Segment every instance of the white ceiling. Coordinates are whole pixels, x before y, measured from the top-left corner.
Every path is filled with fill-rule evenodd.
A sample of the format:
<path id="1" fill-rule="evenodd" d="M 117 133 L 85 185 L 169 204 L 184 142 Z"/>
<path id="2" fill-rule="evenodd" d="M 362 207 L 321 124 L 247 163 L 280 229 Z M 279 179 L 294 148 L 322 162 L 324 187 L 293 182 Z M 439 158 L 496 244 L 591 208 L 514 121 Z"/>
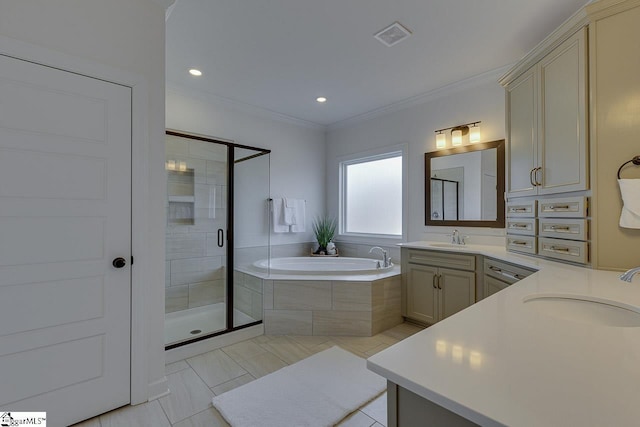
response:
<path id="1" fill-rule="evenodd" d="M 516 62 L 587 1 L 579 0 L 176 0 L 167 21 L 166 42 L 166 75 L 168 84 L 207 92 L 219 97 L 262 108 L 317 124 L 328 125 L 371 111 Z M 398 20 L 413 32 L 412 36 L 388 48 L 373 38 L 373 34 Z M 204 76 L 195 79 L 186 72 L 193 67 L 200 69 Z M 314 99 L 320 95 L 328 97 L 326 104 L 318 104 Z"/>

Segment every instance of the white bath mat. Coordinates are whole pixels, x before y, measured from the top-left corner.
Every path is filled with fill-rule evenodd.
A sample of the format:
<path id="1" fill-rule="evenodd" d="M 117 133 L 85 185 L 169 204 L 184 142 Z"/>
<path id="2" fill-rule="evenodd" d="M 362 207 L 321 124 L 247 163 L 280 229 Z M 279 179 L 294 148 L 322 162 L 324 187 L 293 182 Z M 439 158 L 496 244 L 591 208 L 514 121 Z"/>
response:
<path id="1" fill-rule="evenodd" d="M 386 379 L 366 369 L 366 360 L 335 346 L 280 370 L 213 398 L 213 405 L 233 427 L 316 427 L 333 426 L 345 417 L 382 393 L 386 388 Z"/>

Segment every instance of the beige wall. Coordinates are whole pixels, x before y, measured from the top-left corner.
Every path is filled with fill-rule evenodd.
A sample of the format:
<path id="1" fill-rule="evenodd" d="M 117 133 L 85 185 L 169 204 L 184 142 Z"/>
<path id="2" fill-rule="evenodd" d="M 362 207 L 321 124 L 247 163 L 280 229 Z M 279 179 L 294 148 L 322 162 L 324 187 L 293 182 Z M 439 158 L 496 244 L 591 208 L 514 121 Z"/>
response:
<path id="1" fill-rule="evenodd" d="M 590 36 L 593 42 L 591 50 L 593 111 L 592 109 L 592 147 L 591 158 L 593 165 L 592 169 L 593 199 L 596 204 L 592 208 L 594 239 L 596 249 L 592 255 L 595 268 L 603 269 L 622 270 L 640 265 L 640 229 L 621 228 L 618 224 L 622 205 L 616 174 L 620 165 L 640 153 L 640 138 L 637 133 L 640 128 L 640 56 L 637 51 L 640 38 L 640 6 L 628 11 L 598 20 L 592 26 Z M 640 168 L 630 165 L 625 168 L 622 174 L 622 178 L 640 178 Z"/>

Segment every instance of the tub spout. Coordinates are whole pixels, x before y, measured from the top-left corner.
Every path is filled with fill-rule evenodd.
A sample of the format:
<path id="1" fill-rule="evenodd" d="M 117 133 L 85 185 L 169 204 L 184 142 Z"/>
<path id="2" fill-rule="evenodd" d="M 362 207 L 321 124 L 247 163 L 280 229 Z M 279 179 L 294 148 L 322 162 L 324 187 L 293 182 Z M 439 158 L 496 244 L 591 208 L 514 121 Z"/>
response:
<path id="1" fill-rule="evenodd" d="M 373 253 L 374 250 L 379 250 L 382 252 L 383 260 L 382 258 L 383 266 L 385 268 L 389 267 L 390 263 L 389 264 L 389 259 L 387 251 L 382 248 L 378 246 L 375 246 L 370 249 L 369 253 Z"/>

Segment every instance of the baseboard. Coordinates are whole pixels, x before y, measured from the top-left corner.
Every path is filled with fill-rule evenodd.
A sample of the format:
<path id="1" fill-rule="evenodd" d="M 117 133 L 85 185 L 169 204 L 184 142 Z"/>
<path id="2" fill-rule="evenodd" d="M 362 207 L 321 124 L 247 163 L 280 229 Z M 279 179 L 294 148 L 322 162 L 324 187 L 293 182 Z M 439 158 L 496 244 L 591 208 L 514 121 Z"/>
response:
<path id="1" fill-rule="evenodd" d="M 162 378 L 149 384 L 148 387 L 148 397 L 149 395 L 148 401 L 152 401 L 167 395 L 171 392 L 168 388 L 168 384 L 167 377 L 163 376 Z"/>

